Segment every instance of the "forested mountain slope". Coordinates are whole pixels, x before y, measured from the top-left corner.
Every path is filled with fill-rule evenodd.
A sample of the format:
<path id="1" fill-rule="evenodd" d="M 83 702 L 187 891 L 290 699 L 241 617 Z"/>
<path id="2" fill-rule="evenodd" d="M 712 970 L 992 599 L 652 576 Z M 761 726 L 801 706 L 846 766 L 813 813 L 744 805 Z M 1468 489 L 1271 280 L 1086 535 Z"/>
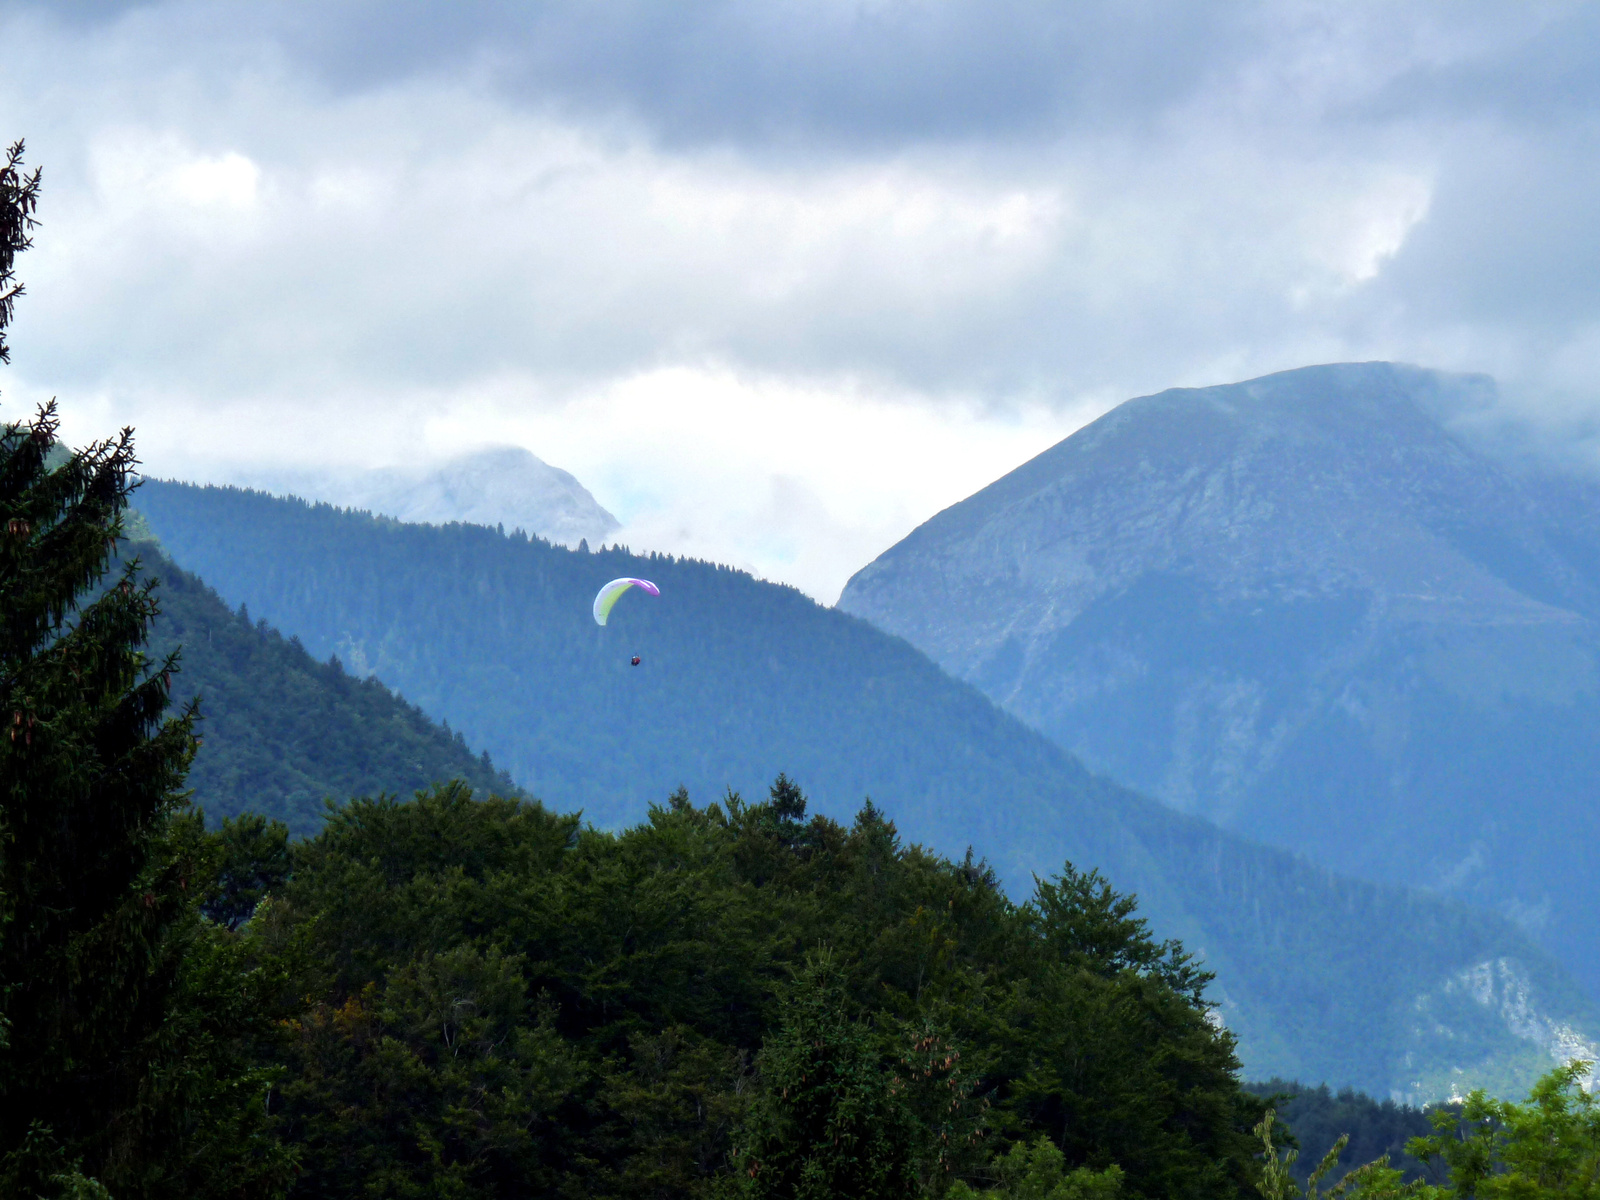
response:
<path id="1" fill-rule="evenodd" d="M 1240 1035 L 1247 1071 L 1359 1086 L 1382 1095 L 1439 1096 L 1469 1079 L 1495 1084 L 1592 1039 L 1592 1015 L 1577 989 L 1509 923 L 1399 890 L 1344 881 L 1281 852 L 1266 850 L 1089 775 L 1077 762 L 901 641 L 784 588 L 715 565 L 611 551 L 588 555 L 474 526 L 416 526 L 247 492 L 149 481 L 137 495 L 143 513 L 173 556 L 250 610 L 301 637 L 315 656 L 337 654 L 357 672 L 371 671 L 485 748 L 523 784 L 558 810 L 581 806 L 590 820 L 616 828 L 683 783 L 703 803 L 731 787 L 758 796 L 780 770 L 798 779 L 820 811 L 848 821 L 869 794 L 907 837 L 959 856 L 967 845 L 991 859 L 1017 894 L 1067 860 L 1104 870 L 1118 888 L 1134 891 L 1160 935 L 1180 937 L 1218 972 L 1223 1016 Z M 660 583 L 661 598 L 627 595 L 604 629 L 593 624 L 589 602 L 603 581 L 638 574 Z"/>
<path id="2" fill-rule="evenodd" d="M 435 783 L 460 778 L 482 791 L 517 794 L 511 779 L 468 749 L 460 734 L 454 735 L 374 679 L 350 676 L 337 662 L 318 662 L 296 641 L 224 604 L 212 590 L 147 544 L 133 546 L 150 574 L 160 579 L 160 609 L 150 650 L 157 656 L 181 645 L 181 668 L 173 678 L 173 697 L 180 705 L 200 695 L 202 745 L 187 779 L 195 800 L 213 819 L 251 810 L 283 821 L 296 833 L 311 835 L 322 826 L 325 798 L 342 802 L 359 795 L 407 794 Z"/>
<path id="3" fill-rule="evenodd" d="M 1342 873 L 1439 890 L 1518 919 L 1600 996 L 1600 880 L 1591 863 L 1600 833 L 1600 488 L 1524 457 L 1517 461 L 1453 432 L 1448 417 L 1492 397 L 1492 381 L 1373 362 L 1308 368 L 1222 388 L 1180 389 L 1130 401 L 972 497 L 934 517 L 851 579 L 839 606 L 909 640 L 1099 771 L 1243 834 L 1301 852 Z"/>

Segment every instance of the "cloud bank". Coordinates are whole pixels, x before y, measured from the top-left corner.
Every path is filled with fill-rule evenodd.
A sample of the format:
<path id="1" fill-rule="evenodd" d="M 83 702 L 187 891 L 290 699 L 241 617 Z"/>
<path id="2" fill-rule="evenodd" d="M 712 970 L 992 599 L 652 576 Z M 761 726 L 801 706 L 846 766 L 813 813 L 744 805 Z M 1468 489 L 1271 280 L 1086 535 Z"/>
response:
<path id="1" fill-rule="evenodd" d="M 914 525 L 1131 394 L 1337 359 L 1392 358 L 1498 375 L 1518 412 L 1565 434 L 1600 411 L 1600 227 L 1592 201 L 1600 173 L 1600 7 L 1590 4 L 1037 4 L 871 0 L 786 3 L 129 4 L 0 6 L 0 137 L 25 136 L 48 186 L 5 385 L 7 407 L 56 393 L 79 438 L 132 422 L 151 472 L 220 480 L 275 467 L 417 464 L 483 444 L 511 441 L 576 474 L 626 525 L 625 542 L 737 562 L 831 601 L 849 573 Z"/>

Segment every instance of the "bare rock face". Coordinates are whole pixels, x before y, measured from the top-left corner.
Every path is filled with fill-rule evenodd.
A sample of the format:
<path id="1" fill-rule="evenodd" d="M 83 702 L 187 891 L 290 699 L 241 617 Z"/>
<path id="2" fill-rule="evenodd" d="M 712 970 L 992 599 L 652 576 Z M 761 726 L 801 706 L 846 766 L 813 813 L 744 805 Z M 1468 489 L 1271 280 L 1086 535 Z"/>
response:
<path id="1" fill-rule="evenodd" d="M 1313 366 L 1231 386 L 1174 390 L 1130 401 L 915 531 L 851 579 L 838 606 L 907 639 L 1097 769 L 1184 810 L 1370 880 L 1425 886 L 1508 914 L 1532 931 L 1600 995 L 1600 876 L 1588 864 L 1600 830 L 1600 497 L 1595 485 L 1457 436 L 1446 416 L 1493 398 L 1493 381 L 1382 363 Z"/>
<path id="2" fill-rule="evenodd" d="M 584 539 L 597 546 L 620 529 L 620 524 L 571 473 L 548 464 L 522 447 L 495 446 L 468 454 L 431 468 L 391 468 L 344 474 L 296 474 L 244 479 L 237 481 L 274 493 L 296 495 L 418 523 L 441 524 L 456 522 L 519 529 L 553 542 L 575 547 Z"/>

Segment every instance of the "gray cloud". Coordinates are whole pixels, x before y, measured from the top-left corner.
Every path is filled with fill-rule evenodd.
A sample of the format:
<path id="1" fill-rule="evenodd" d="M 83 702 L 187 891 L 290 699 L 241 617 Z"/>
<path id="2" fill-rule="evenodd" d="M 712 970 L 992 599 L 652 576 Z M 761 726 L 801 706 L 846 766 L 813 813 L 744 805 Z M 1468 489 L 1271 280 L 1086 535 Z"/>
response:
<path id="1" fill-rule="evenodd" d="M 244 6 L 191 2 L 65 6 L 13 2 L 0 9 L 83 26 L 157 28 L 188 43 L 273 49 L 337 95 L 470 72 L 505 99 L 585 115 L 623 115 L 646 126 L 666 144 L 726 141 L 751 149 L 819 147 L 870 152 L 911 142 L 1048 137 L 1070 129 L 1136 127 L 1259 59 L 1284 32 L 1282 15 L 1265 4 L 1199 5 L 1172 0 L 1131 3 L 1101 0 L 1064 6 L 1017 0 L 933 4 L 927 0 L 783 0 L 759 5 L 722 0 L 688 6 L 664 0 L 624 0 L 604 5 L 568 0 L 532 5 L 506 0 L 449 3 L 442 0 L 338 0 L 312 5 L 281 0 Z"/>
<path id="2" fill-rule="evenodd" d="M 1540 342 L 1563 338 L 1600 313 L 1600 231 L 1596 227 L 1595 196 L 1600 193 L 1600 163 L 1596 135 L 1588 130 L 1555 130 L 1515 136 L 1504 130 L 1476 129 L 1463 135 L 1464 144 L 1441 166 L 1428 220 L 1420 224 L 1385 272 L 1382 291 L 1407 303 L 1413 320 L 1421 322 L 1471 322 L 1525 330 Z"/>
<path id="3" fill-rule="evenodd" d="M 11 69 L 0 81 L 0 108 L 46 168 L 45 219 L 17 326 L 12 394 L 59 391 L 96 419 L 136 420 L 153 458 L 219 474 L 242 457 L 344 456 L 371 465 L 465 449 L 477 425 L 574 471 L 627 522 L 759 566 L 761 523 L 712 517 L 716 495 L 805 496 L 772 563 L 804 562 L 817 592 L 854 557 L 957 494 L 918 490 L 918 471 L 971 484 L 950 462 L 984 421 L 1001 423 L 985 463 L 1033 449 L 1114 400 L 1174 384 L 1219 382 L 1320 360 L 1387 357 L 1499 375 L 1518 411 L 1570 433 L 1600 395 L 1600 227 L 1591 204 L 1600 180 L 1599 5 L 1244 3 L 573 3 L 0 4 Z M 760 464 L 807 404 L 837 423 L 833 444 L 866 435 L 853 407 L 823 397 L 864 396 L 878 406 L 921 412 L 907 446 L 861 459 L 857 491 L 792 457 L 718 485 L 694 445 Z M 637 457 L 653 445 L 698 473 L 675 484 L 668 466 L 635 487 Z M 641 419 L 655 403 L 675 410 L 649 440 L 616 436 L 604 422 Z M 232 436 L 247 423 L 290 431 L 312 421 L 317 436 Z"/>
<path id="4" fill-rule="evenodd" d="M 578 0 L 532 5 L 506 1 L 491 3 L 364 3 L 256 6 L 255 25 L 334 87 L 362 89 L 449 70 L 479 68 L 504 96 L 581 111 L 621 111 L 646 124 L 670 144 L 727 139 L 747 146 L 779 141 L 880 148 L 910 140 L 1026 137 L 1078 123 L 1116 124 L 1139 120 L 1189 95 L 1204 79 L 1241 61 L 1255 41 L 1250 9 L 1180 3 L 1086 3 L 1067 6 L 1008 0 L 979 3 L 875 2 L 679 3 L 639 0 L 597 5 Z"/>
<path id="5" fill-rule="evenodd" d="M 1600 8 L 1588 3 L 1509 5 L 1483 3 L 1438 10 L 1431 33 L 1453 53 L 1419 55 L 1361 106 L 1367 115 L 1385 120 L 1425 113 L 1456 118 L 1486 118 L 1535 129 L 1591 116 L 1600 100 L 1600 75 L 1594 68 L 1596 47 L 1600 47 Z"/>

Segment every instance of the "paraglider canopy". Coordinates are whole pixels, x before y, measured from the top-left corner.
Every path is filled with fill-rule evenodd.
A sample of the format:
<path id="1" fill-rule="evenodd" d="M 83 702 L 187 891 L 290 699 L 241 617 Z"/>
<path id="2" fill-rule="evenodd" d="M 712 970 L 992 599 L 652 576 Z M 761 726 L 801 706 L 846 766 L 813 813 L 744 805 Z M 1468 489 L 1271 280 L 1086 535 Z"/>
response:
<path id="1" fill-rule="evenodd" d="M 653 596 L 659 596 L 660 592 L 655 584 L 647 580 L 626 577 L 613 580 L 605 584 L 596 595 L 593 604 L 593 613 L 596 623 L 602 626 L 606 625 L 610 611 L 624 592 L 632 587 L 637 587 Z"/>

